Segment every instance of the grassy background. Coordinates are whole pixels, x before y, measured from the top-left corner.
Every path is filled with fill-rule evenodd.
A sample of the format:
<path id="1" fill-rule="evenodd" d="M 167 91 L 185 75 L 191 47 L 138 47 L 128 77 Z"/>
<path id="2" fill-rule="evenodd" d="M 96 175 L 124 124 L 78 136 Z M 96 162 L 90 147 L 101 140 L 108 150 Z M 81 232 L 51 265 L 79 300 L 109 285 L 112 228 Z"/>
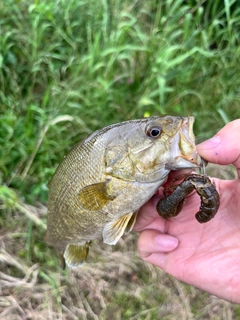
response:
<path id="1" fill-rule="evenodd" d="M 46 227 L 47 184 L 60 161 L 75 143 L 94 130 L 115 122 L 158 114 L 195 115 L 195 132 L 198 142 L 208 138 L 228 122 L 240 117 L 240 73 L 239 54 L 240 9 L 236 0 L 200 1 L 200 7 L 194 0 L 146 0 L 81 0 L 37 1 L 5 0 L 0 3 L 0 207 L 0 285 L 0 318 L 9 319 L 240 319 L 239 308 L 179 282 L 140 260 L 136 252 L 136 235 L 132 234 L 114 248 L 95 243 L 89 258 L 89 264 L 79 271 L 62 271 L 56 253 L 46 246 L 43 240 Z"/>

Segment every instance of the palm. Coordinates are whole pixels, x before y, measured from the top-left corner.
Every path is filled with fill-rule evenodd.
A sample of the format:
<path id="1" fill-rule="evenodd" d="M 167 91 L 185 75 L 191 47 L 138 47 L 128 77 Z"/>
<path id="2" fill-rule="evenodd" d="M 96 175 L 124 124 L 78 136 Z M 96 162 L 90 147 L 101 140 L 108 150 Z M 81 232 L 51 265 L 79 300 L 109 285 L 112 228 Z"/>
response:
<path id="1" fill-rule="evenodd" d="M 181 280 L 211 292 L 217 294 L 219 289 L 219 279 L 225 277 L 221 284 L 225 290 L 229 286 L 229 293 L 225 292 L 230 300 L 231 283 L 238 280 L 239 269 L 240 265 L 240 216 L 236 209 L 240 207 L 240 184 L 239 180 L 231 181 L 224 181 L 215 179 L 216 186 L 218 190 L 224 190 L 224 194 L 220 194 L 221 198 L 221 204 L 218 212 L 214 218 L 209 222 L 200 225 L 195 218 L 195 213 L 198 211 L 200 202 L 199 196 L 195 193 L 187 198 L 182 211 L 177 217 L 165 220 L 158 216 L 149 203 L 146 205 L 146 209 L 141 210 L 135 230 L 151 229 L 159 232 L 166 233 L 175 237 L 179 240 L 179 244 L 176 250 L 165 253 L 154 252 L 149 255 L 146 260 L 161 267 L 166 271 Z M 211 282 L 205 281 L 211 278 Z M 226 269 L 230 275 L 226 274 Z"/>

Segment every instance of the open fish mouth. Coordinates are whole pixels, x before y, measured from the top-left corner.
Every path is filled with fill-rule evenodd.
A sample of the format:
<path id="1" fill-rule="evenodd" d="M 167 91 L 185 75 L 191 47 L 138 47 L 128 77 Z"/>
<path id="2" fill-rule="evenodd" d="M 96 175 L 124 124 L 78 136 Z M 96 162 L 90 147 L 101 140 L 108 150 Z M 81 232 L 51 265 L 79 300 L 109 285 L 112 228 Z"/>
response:
<path id="1" fill-rule="evenodd" d="M 181 127 L 178 133 L 173 137 L 172 146 L 171 145 L 173 156 L 172 161 L 167 163 L 164 167 L 168 170 L 174 170 L 190 168 L 196 168 L 203 167 L 203 160 L 197 152 L 195 142 L 195 138 L 193 133 L 193 129 L 194 117 L 190 115 L 189 117 L 183 118 Z"/>

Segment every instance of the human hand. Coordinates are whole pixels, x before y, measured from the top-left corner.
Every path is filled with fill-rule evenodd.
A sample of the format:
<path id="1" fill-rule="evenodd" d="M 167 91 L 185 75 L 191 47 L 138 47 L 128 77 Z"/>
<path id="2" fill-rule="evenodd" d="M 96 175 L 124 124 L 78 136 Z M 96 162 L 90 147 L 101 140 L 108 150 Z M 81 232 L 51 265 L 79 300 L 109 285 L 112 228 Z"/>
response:
<path id="1" fill-rule="evenodd" d="M 156 205 L 160 197 L 155 196 L 141 208 L 135 225 L 134 230 L 141 233 L 138 242 L 138 250 L 142 259 L 160 267 L 168 273 L 180 280 L 206 291 L 226 300 L 240 304 L 240 278 L 239 274 L 240 266 L 240 145 L 239 141 L 240 119 L 229 123 L 212 138 L 200 144 L 197 148 L 200 155 L 209 162 L 225 165 L 232 164 L 237 168 L 238 180 L 227 180 L 213 179 L 220 196 L 220 207 L 215 217 L 207 223 L 199 224 L 195 218 L 195 213 L 199 210 L 200 200 L 196 192 L 187 197 L 182 210 L 178 216 L 167 220 L 159 216 L 156 210 Z M 162 189 L 158 192 L 162 195 Z"/>

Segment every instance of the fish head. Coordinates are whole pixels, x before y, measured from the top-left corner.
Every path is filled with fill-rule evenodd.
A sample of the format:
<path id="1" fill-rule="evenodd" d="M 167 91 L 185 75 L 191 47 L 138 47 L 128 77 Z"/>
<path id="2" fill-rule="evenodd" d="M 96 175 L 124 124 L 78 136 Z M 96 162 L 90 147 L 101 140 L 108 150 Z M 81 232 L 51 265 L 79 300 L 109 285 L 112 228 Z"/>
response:
<path id="1" fill-rule="evenodd" d="M 121 139 L 118 140 L 124 142 L 124 146 L 119 143 L 117 147 L 123 150 L 121 152 L 115 152 L 114 148 L 109 147 L 109 152 L 106 158 L 112 174 L 124 180 L 132 180 L 146 182 L 151 182 L 164 179 L 171 170 L 176 170 L 184 168 L 197 168 L 202 166 L 202 160 L 196 150 L 195 140 L 193 130 L 194 117 L 162 116 L 157 117 L 151 117 L 133 122 L 126 123 L 121 128 Z"/>

